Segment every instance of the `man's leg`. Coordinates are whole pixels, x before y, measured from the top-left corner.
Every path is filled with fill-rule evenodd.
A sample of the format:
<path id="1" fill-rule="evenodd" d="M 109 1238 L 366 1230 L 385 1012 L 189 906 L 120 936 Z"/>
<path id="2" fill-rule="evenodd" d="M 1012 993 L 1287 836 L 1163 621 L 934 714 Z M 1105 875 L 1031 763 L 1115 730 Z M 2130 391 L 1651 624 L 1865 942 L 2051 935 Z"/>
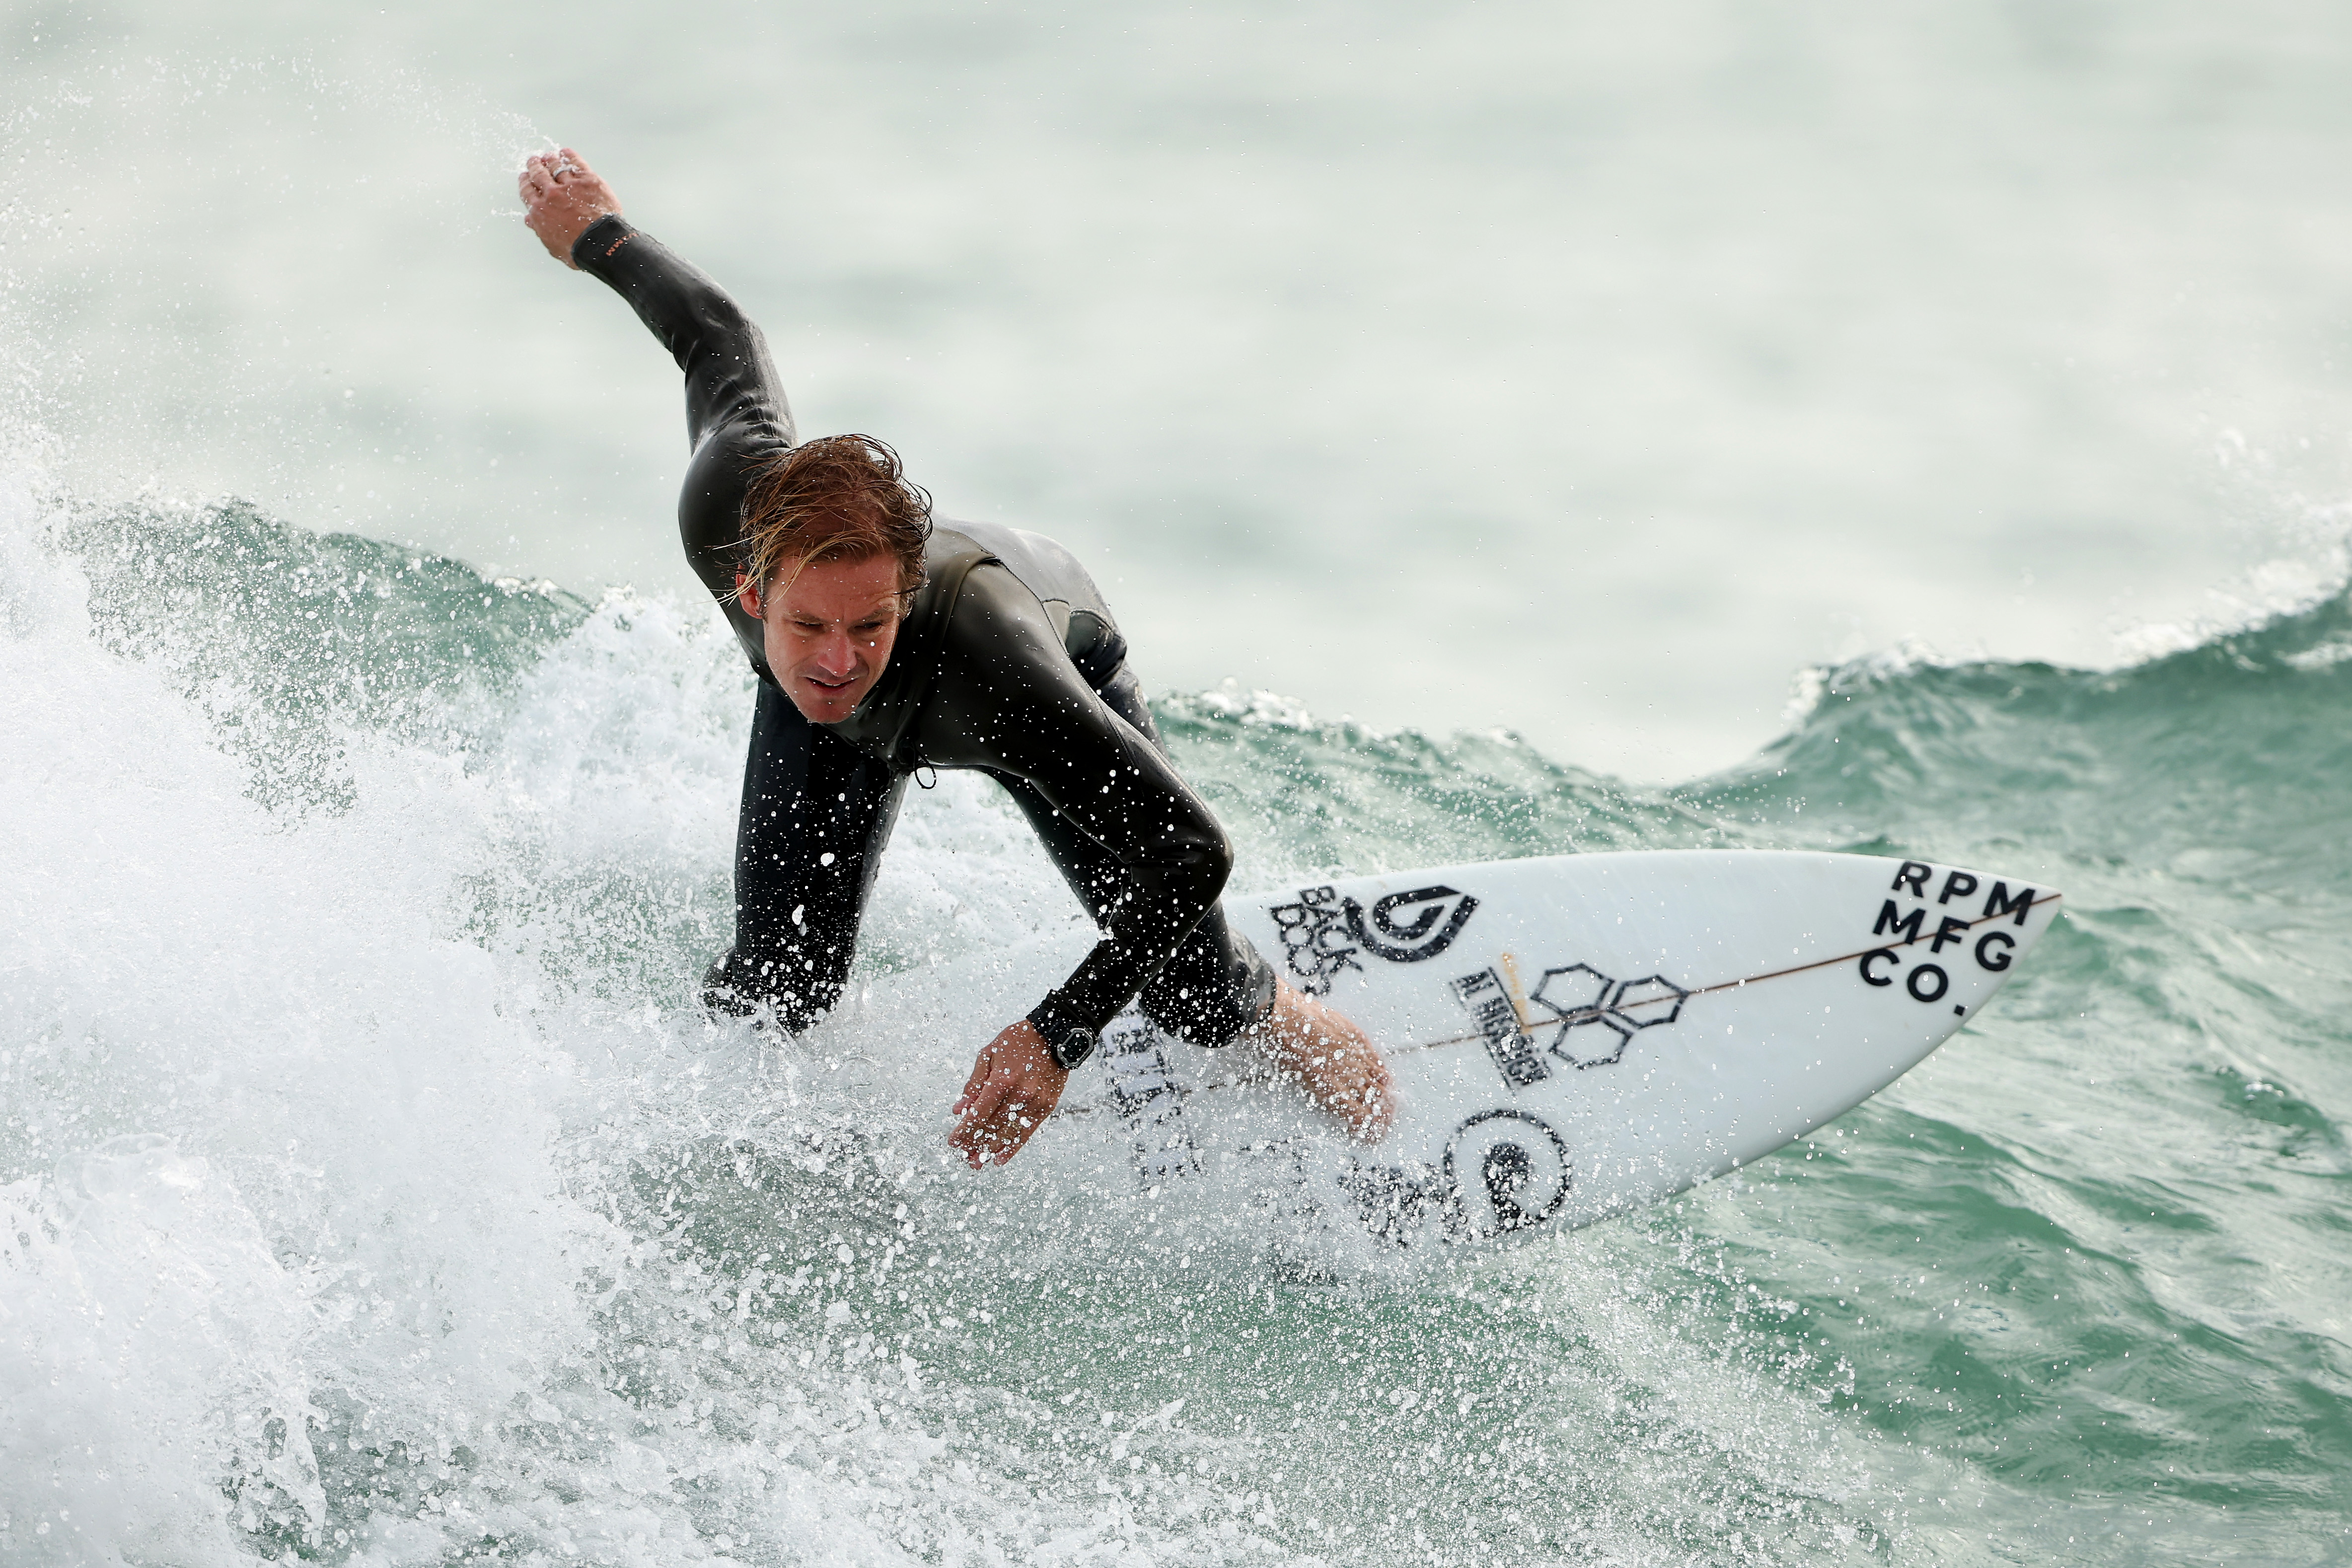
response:
<path id="1" fill-rule="evenodd" d="M 768 1002 L 785 1028 L 802 1030 L 835 1005 L 845 983 L 862 913 L 902 795 L 905 779 L 803 718 L 779 689 L 763 680 L 759 685 L 740 810 L 735 867 L 737 935 L 735 946 L 714 965 L 706 982 L 705 1003 L 718 1009 L 745 1014 Z"/>

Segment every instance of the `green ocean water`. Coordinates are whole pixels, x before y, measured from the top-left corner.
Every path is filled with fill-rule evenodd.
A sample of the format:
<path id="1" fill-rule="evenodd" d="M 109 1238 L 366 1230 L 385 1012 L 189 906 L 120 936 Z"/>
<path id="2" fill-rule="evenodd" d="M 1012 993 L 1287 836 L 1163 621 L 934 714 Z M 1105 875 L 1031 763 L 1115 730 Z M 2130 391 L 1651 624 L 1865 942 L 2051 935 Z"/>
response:
<path id="1" fill-rule="evenodd" d="M 1679 847 L 1827 848 L 2026 869 L 2065 890 L 2067 913 L 1988 1014 L 1888 1090 L 1796 1145 L 1655 1210 L 1422 1277 L 1279 1268 L 1280 1217 L 1223 1247 L 1157 1197 L 974 1180 L 946 1162 L 929 1095 L 981 1041 L 871 1038 L 850 1014 L 797 1045 L 707 1024 L 688 987 L 729 925 L 728 864 L 749 677 L 702 607 L 483 578 L 462 563 L 351 535 L 316 535 L 247 506 L 96 508 L 21 495 L 6 521 L 12 914 L 0 969 L 0 1555 L 30 1563 L 2331 1563 L 2352 1552 L 2352 1242 L 2344 1117 L 2352 1099 L 2352 871 L 2345 835 L 2352 603 L 2341 591 L 2118 671 L 1877 659 L 1815 671 L 1789 731 L 1746 766 L 1671 788 L 1629 788 L 1498 734 L 1444 739 L 1319 721 L 1281 697 L 1231 689 L 1160 696 L 1162 726 L 1241 847 L 1240 886 L 1484 858 Z M 935 964 L 1067 925 L 1066 894 L 987 789 L 953 777 L 908 808 L 879 889 L 863 972 L 869 992 L 923 986 Z"/>

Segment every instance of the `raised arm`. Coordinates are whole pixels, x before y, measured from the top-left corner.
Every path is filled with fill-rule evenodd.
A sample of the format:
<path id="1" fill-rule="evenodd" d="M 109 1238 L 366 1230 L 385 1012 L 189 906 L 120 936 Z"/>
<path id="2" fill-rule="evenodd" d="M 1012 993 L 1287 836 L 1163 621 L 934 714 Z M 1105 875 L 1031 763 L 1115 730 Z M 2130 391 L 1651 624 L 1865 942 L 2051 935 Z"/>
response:
<path id="1" fill-rule="evenodd" d="M 624 298 L 672 356 L 685 377 L 691 457 L 680 496 L 678 524 L 689 563 L 728 615 L 755 668 L 765 671 L 760 627 L 732 599 L 743 494 L 760 468 L 795 441 L 792 417 L 761 332 L 719 285 L 625 219 L 612 188 L 570 149 L 530 158 L 519 180 L 528 226 L 557 260 L 598 278 Z"/>

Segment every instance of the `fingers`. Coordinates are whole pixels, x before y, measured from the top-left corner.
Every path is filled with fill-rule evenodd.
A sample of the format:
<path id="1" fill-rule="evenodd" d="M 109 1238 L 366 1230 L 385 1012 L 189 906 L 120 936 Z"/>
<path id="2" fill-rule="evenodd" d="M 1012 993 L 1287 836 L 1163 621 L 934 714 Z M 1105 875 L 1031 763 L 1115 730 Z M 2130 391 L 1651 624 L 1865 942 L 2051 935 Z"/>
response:
<path id="1" fill-rule="evenodd" d="M 992 1045 L 979 1052 L 973 1069 L 956 1101 L 950 1107 L 951 1114 L 963 1117 L 968 1108 L 975 1105 L 979 1097 L 988 1086 L 996 1068 L 996 1054 Z"/>
<path id="2" fill-rule="evenodd" d="M 1009 1064 L 978 1069 L 953 1108 L 959 1121 L 950 1135 L 950 1142 L 975 1170 L 991 1162 L 1001 1164 L 1020 1150 L 1041 1124 L 1049 1107 L 1040 1105 Z"/>
<path id="3" fill-rule="evenodd" d="M 1358 1092 L 1362 1110 L 1350 1129 L 1352 1136 L 1362 1144 L 1376 1144 L 1383 1139 L 1393 1125 L 1397 1113 L 1393 1079 L 1382 1062 Z"/>
<path id="4" fill-rule="evenodd" d="M 991 1163 L 1003 1164 L 1024 1147 L 1044 1121 L 1044 1110 L 1020 1096 L 1008 1096 L 996 1101 L 989 1116 L 967 1118 L 950 1140 L 974 1170 Z"/>
<path id="5" fill-rule="evenodd" d="M 1395 1081 L 1385 1061 L 1362 1031 L 1342 1015 L 1286 988 L 1277 994 L 1276 1011 L 1265 1043 L 1276 1072 L 1297 1083 L 1313 1100 L 1339 1121 L 1352 1138 L 1366 1144 L 1380 1142 L 1394 1124 L 1397 1113 Z"/>
<path id="6" fill-rule="evenodd" d="M 1010 1159 L 1028 1140 L 1042 1119 L 1034 1106 L 1019 1094 L 1000 1088 L 965 1117 L 950 1141 L 975 1170 L 992 1161 L 1000 1164 Z"/>
<path id="7" fill-rule="evenodd" d="M 994 1142 L 993 1130 L 1012 1075 L 1000 1069 L 992 1045 L 982 1051 L 961 1092 L 950 1109 L 958 1121 L 949 1138 L 950 1144 L 977 1169 L 984 1145 Z"/>
<path id="8" fill-rule="evenodd" d="M 534 153 L 528 156 L 519 176 L 519 187 L 526 199 L 535 195 L 543 199 L 559 186 L 578 180 L 592 180 L 596 178 L 576 153 L 567 148 L 553 153 Z"/>
<path id="9" fill-rule="evenodd" d="M 607 186 L 569 148 L 554 153 L 538 153 L 528 155 L 518 175 L 518 188 L 525 205 L 524 222 L 552 257 L 568 268 L 578 268 L 571 251 L 582 234 L 603 216 L 619 212 L 619 205 Z"/>

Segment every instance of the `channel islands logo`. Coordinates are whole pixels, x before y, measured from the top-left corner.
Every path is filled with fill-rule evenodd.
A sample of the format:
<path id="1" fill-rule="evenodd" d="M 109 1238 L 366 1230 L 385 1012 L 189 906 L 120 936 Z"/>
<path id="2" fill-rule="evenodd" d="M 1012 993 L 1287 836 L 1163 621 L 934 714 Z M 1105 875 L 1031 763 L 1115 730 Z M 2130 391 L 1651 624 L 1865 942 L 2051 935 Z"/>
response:
<path id="1" fill-rule="evenodd" d="M 1472 1017 L 1500 1075 L 1514 1090 L 1528 1088 L 1551 1077 L 1555 1064 L 1582 1069 L 1616 1064 L 1637 1031 L 1675 1022 L 1691 992 L 1659 973 L 1621 982 L 1583 963 L 1547 969 L 1528 1001 L 1549 1016 L 1527 1028 L 1502 977 L 1492 967 L 1452 981 L 1450 990 Z"/>

